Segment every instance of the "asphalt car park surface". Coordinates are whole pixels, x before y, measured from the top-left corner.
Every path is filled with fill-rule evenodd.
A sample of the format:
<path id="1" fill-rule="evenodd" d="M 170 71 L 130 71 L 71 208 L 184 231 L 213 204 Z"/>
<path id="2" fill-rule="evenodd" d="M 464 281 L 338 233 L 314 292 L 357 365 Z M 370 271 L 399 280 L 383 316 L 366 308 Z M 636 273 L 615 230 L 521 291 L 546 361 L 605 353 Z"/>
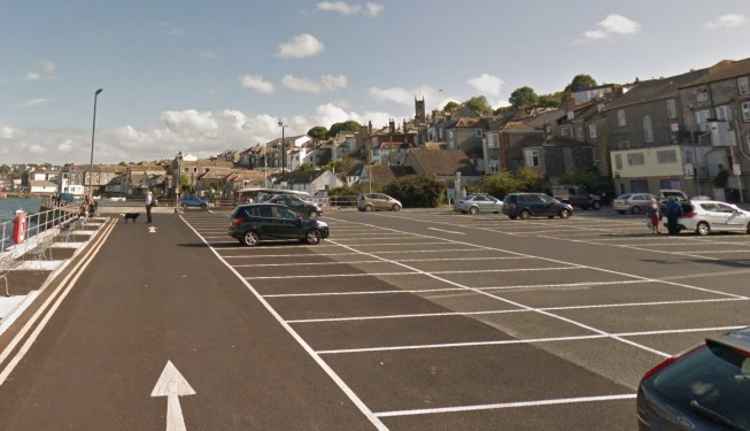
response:
<path id="1" fill-rule="evenodd" d="M 438 209 L 384 213 L 332 212 L 322 219 L 331 225 L 331 237 L 318 246 L 278 242 L 245 249 L 226 235 L 228 216 L 222 213 L 187 213 L 182 219 L 227 264 L 227 269 L 247 282 L 314 361 L 327 368 L 330 376 L 377 428 L 397 430 L 513 430 L 636 429 L 635 394 L 641 375 L 665 358 L 691 347 L 709 336 L 747 325 L 750 266 L 750 236 L 736 234 L 701 237 L 685 234 L 675 237 L 650 235 L 644 218 L 614 215 L 604 212 L 583 212 L 569 219 L 512 221 L 501 215 L 469 216 Z"/>

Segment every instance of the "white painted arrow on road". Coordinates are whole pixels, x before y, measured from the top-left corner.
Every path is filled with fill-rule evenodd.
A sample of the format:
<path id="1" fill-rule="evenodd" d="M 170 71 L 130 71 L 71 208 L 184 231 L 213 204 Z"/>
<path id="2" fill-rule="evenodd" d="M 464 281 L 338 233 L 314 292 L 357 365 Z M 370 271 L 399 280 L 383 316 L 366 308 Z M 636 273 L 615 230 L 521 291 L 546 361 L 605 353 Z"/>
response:
<path id="1" fill-rule="evenodd" d="M 154 226 L 149 226 L 148 228 L 148 232 L 151 233 L 155 233 L 157 232 L 157 228 Z"/>
<path id="2" fill-rule="evenodd" d="M 168 360 L 151 394 L 151 397 L 167 397 L 167 406 L 166 431 L 186 431 L 186 427 L 180 403 L 179 397 L 186 396 L 196 395 L 195 391 L 170 360 Z"/>

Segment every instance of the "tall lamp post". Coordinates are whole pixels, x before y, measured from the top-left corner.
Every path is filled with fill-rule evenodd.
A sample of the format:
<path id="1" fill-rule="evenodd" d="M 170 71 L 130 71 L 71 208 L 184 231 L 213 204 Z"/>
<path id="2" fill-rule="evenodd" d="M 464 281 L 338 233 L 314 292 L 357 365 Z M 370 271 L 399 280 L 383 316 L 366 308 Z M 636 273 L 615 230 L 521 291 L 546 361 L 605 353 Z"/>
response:
<path id="1" fill-rule="evenodd" d="M 89 175 L 89 193 L 93 193 L 93 181 L 92 177 L 93 173 L 94 151 L 95 136 L 96 120 L 97 106 L 97 102 L 98 96 L 104 91 L 101 88 L 96 90 L 94 94 L 93 115 L 92 127 L 91 144 L 90 160 Z"/>
<path id="2" fill-rule="evenodd" d="M 280 120 L 278 123 L 282 130 L 281 147 L 281 153 L 282 161 L 281 165 L 282 169 L 282 174 L 286 173 L 285 172 L 286 164 L 286 158 L 285 135 L 285 127 L 287 126 L 284 122 Z"/>
<path id="3" fill-rule="evenodd" d="M 175 187 L 175 199 L 176 197 L 175 206 L 177 208 L 179 208 L 180 201 L 181 185 L 181 173 L 183 157 L 181 150 L 176 157 L 176 164 Z"/>

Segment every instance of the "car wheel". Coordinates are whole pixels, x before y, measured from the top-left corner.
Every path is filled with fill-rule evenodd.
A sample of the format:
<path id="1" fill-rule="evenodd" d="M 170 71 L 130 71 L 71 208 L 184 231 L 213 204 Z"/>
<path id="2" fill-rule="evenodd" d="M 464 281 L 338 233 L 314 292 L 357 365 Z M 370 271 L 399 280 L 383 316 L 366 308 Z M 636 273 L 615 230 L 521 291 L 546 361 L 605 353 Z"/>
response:
<path id="1" fill-rule="evenodd" d="M 571 214 L 570 210 L 564 208 L 564 209 L 561 210 L 559 216 L 561 219 L 565 219 L 569 218 Z"/>
<path id="2" fill-rule="evenodd" d="M 208 210 L 208 205 L 206 204 L 202 204 L 200 208 L 203 210 Z"/>
<path id="3" fill-rule="evenodd" d="M 622 210 L 618 210 L 617 212 L 619 213 L 617 214 L 624 215 L 626 214 L 626 211 Z"/>
<path id="4" fill-rule="evenodd" d="M 367 205 L 366 207 L 365 205 L 364 211 L 367 212 L 372 212 L 374 210 L 373 206 L 369 205 Z"/>
<path id="5" fill-rule="evenodd" d="M 321 236 L 319 231 L 317 230 L 311 230 L 306 234 L 305 238 L 305 242 L 309 245 L 315 245 L 319 244 L 321 240 Z"/>
<path id="6" fill-rule="evenodd" d="M 242 242 L 245 246 L 249 247 L 253 247 L 257 245 L 259 240 L 259 239 L 258 235 L 254 232 L 250 231 L 245 233 L 243 237 Z"/>
<path id="7" fill-rule="evenodd" d="M 639 206 L 633 206 L 631 209 L 631 213 L 634 214 L 641 214 L 642 210 Z"/>
<path id="8" fill-rule="evenodd" d="M 316 211 L 311 211 L 309 215 L 309 218 L 313 220 L 316 220 L 319 216 L 318 212 Z"/>
<path id="9" fill-rule="evenodd" d="M 548 216 L 548 219 L 554 219 L 554 216 Z"/>
<path id="10" fill-rule="evenodd" d="M 595 210 L 600 210 L 601 208 L 601 203 L 597 201 L 594 201 L 592 204 L 592 209 Z"/>
<path id="11" fill-rule="evenodd" d="M 527 210 L 522 210 L 519 215 L 519 217 L 523 220 L 529 219 L 531 215 L 529 211 Z"/>
<path id="12" fill-rule="evenodd" d="M 401 208 L 400 205 L 396 204 L 394 204 L 391 209 L 393 212 L 397 212 L 400 211 Z"/>
<path id="13" fill-rule="evenodd" d="M 517 218 L 517 216 L 510 216 L 508 217 L 512 220 L 516 220 Z"/>
<path id="14" fill-rule="evenodd" d="M 750 234 L 750 222 L 747 227 L 747 233 Z"/>
<path id="15" fill-rule="evenodd" d="M 472 207 L 469 209 L 469 213 L 472 215 L 477 215 L 479 213 L 479 209 L 476 207 Z"/>
<path id="16" fill-rule="evenodd" d="M 701 236 L 706 236 L 710 234 L 711 229 L 708 223 L 704 222 L 700 222 L 697 226 L 696 229 L 696 233 Z"/>

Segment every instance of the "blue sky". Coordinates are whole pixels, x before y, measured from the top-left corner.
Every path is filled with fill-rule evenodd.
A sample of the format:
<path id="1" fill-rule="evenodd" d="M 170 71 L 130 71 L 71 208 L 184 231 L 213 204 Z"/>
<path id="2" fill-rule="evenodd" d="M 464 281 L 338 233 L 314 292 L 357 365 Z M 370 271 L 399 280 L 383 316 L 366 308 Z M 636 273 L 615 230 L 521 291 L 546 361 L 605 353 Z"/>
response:
<path id="1" fill-rule="evenodd" d="M 599 81 L 620 82 L 678 73 L 720 61 L 750 57 L 750 1 L 726 0 L 709 8 L 704 1 L 489 1 L 395 1 L 387 0 L 332 2 L 300 1 L 161 1 L 95 2 L 75 0 L 66 2 L 5 2 L 0 8 L 0 57 L 0 162 L 43 160 L 59 162 L 86 160 L 93 90 L 103 87 L 98 120 L 98 161 L 168 157 L 180 150 L 206 155 L 227 148 L 242 148 L 276 136 L 275 120 L 285 118 L 293 132 L 304 133 L 309 126 L 347 119 L 383 121 L 412 115 L 410 100 L 415 93 L 427 95 L 429 106 L 482 93 L 495 105 L 502 104 L 514 88 L 527 84 L 542 92 L 559 90 L 577 73 L 590 73 Z M 280 44 L 290 44 L 281 56 Z"/>

